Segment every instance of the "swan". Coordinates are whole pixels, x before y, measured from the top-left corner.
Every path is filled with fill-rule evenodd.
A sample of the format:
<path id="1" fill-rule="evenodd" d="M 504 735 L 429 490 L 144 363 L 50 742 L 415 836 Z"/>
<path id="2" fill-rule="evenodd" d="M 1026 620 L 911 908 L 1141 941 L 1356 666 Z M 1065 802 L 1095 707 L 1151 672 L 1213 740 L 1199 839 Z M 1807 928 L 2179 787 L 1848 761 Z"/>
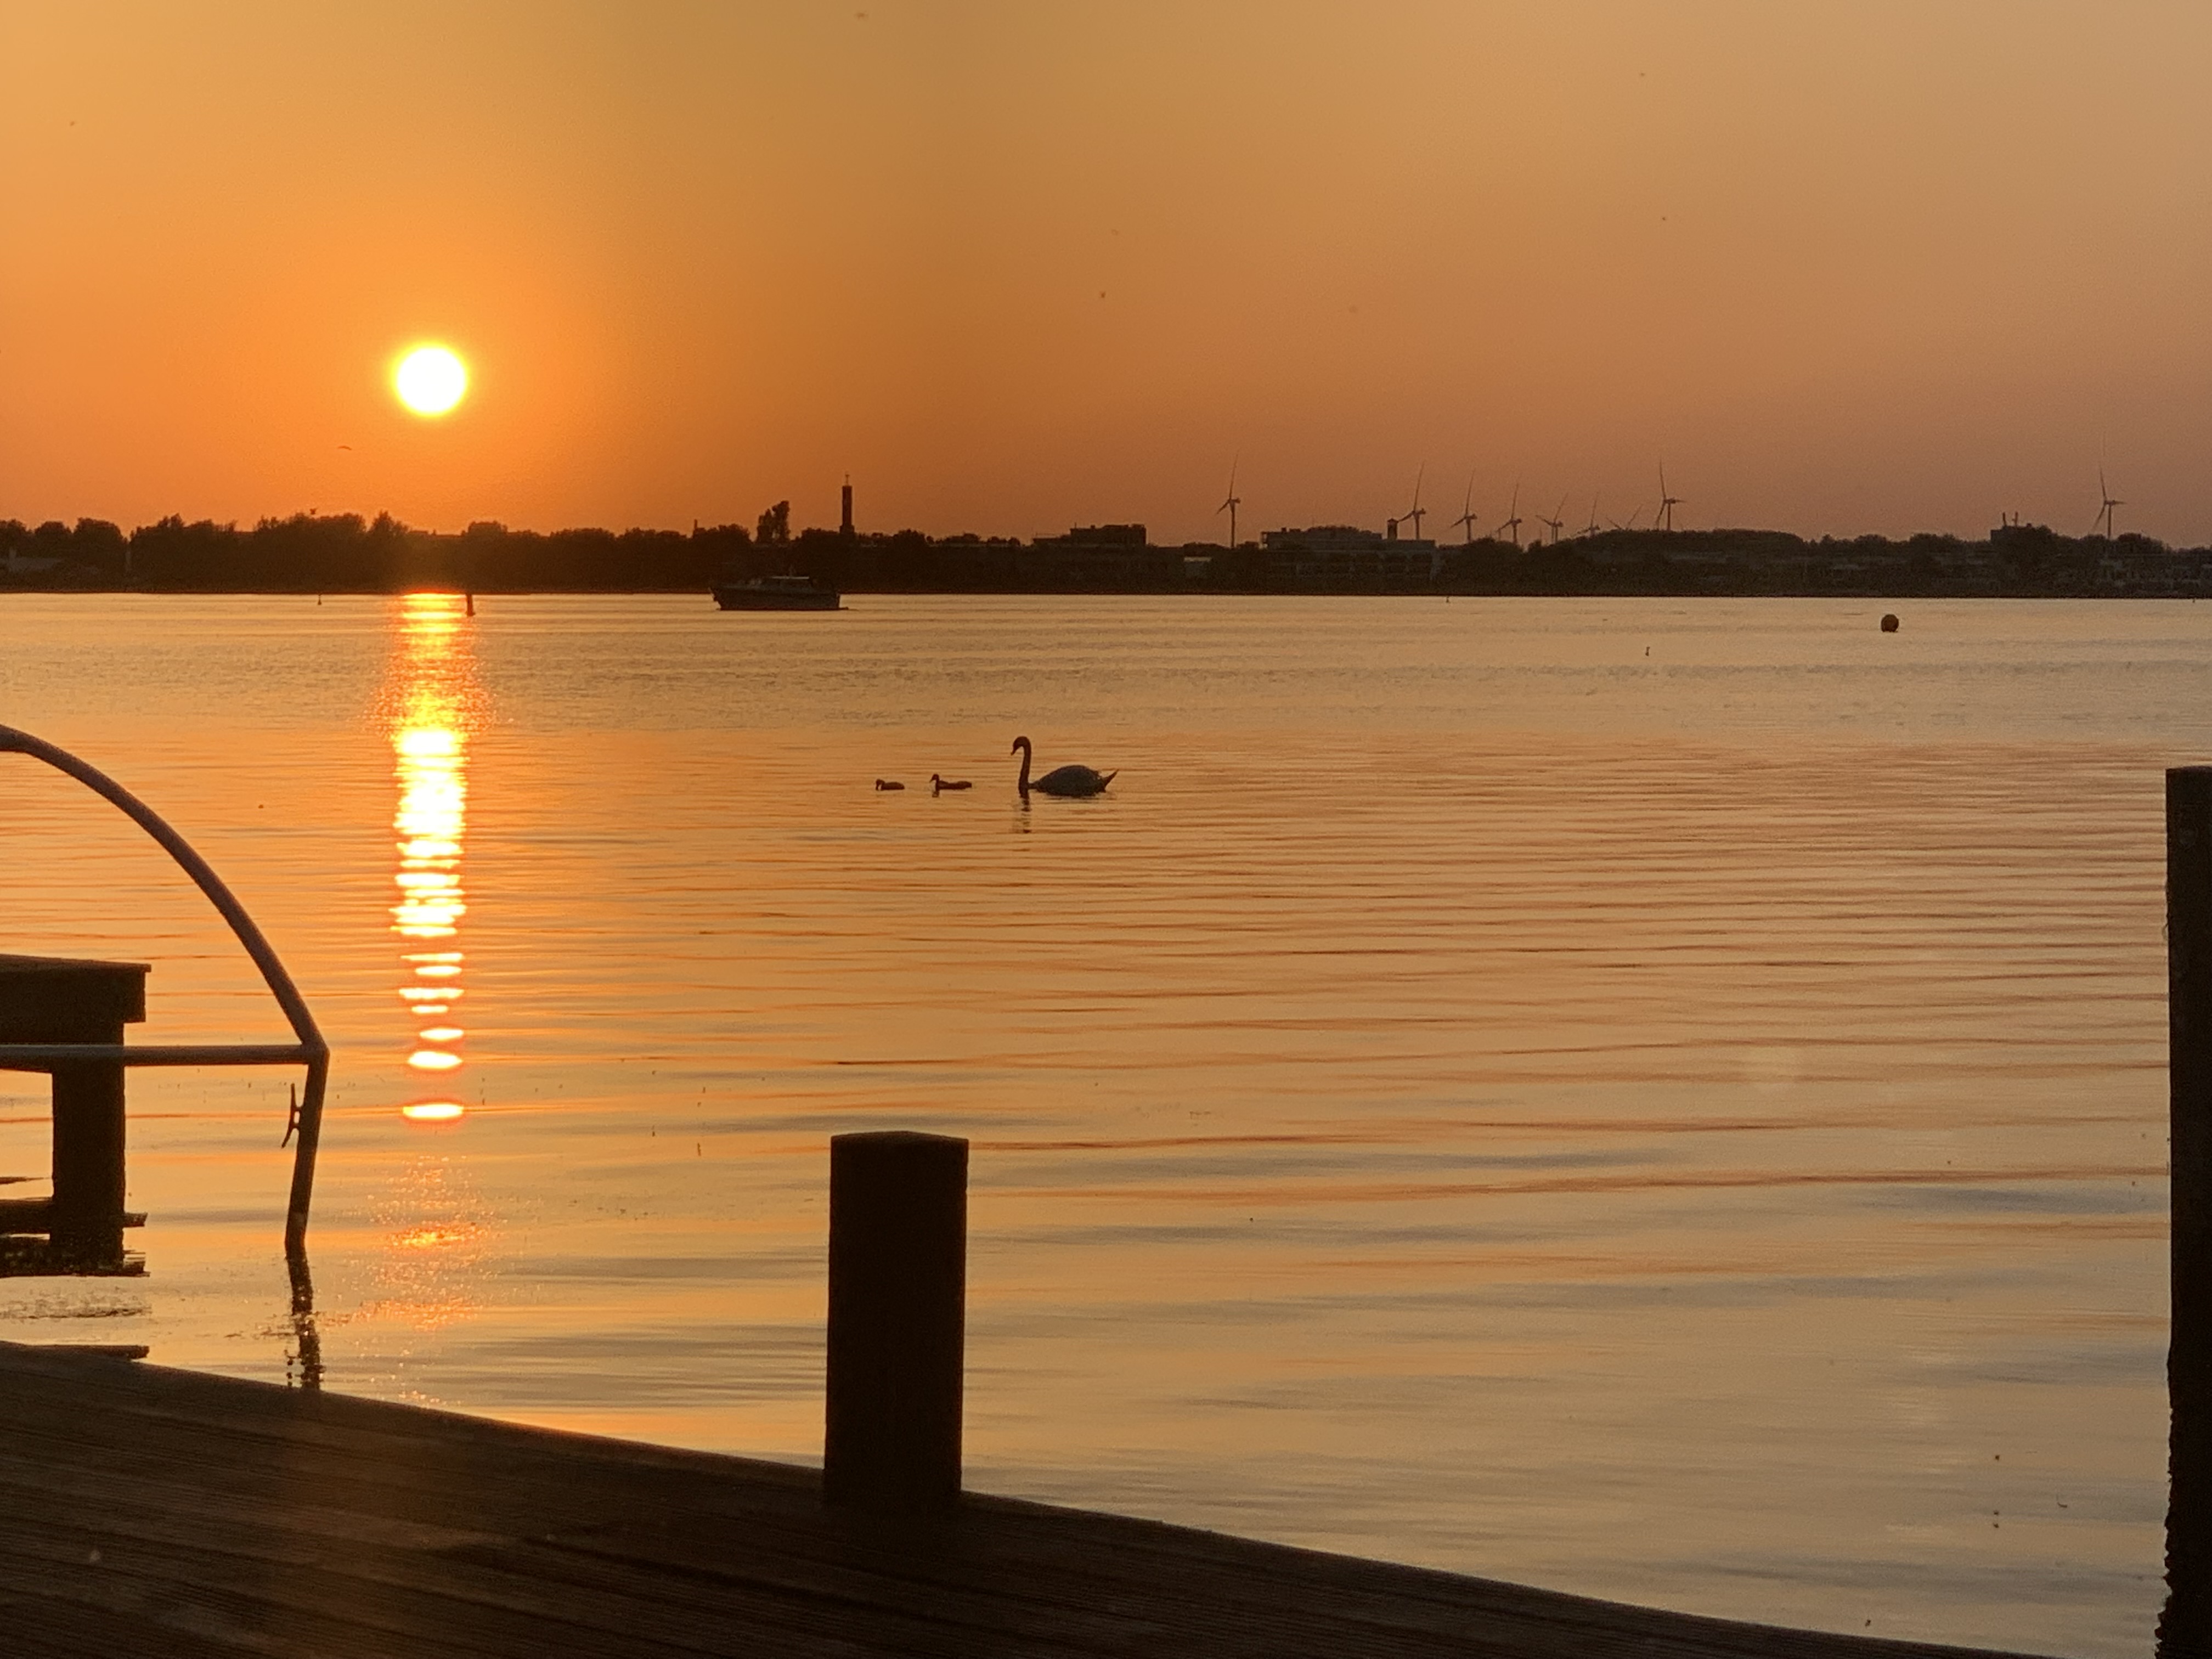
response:
<path id="1" fill-rule="evenodd" d="M 874 788 L 878 791 L 902 791 L 906 787 L 902 782 L 878 778 L 874 781 Z"/>
<path id="2" fill-rule="evenodd" d="M 972 788 L 972 781 L 965 780 L 948 780 L 941 778 L 938 774 L 933 773 L 930 780 L 933 794 L 946 791 L 963 791 Z"/>
<path id="3" fill-rule="evenodd" d="M 1100 773 L 1089 767 L 1079 764 L 1064 765 L 1032 781 L 1030 775 L 1032 755 L 1031 739 L 1024 735 L 1016 738 L 1010 753 L 1018 752 L 1023 756 L 1017 788 L 1025 796 L 1032 791 L 1058 797 L 1081 798 L 1102 794 L 1119 772 Z"/>

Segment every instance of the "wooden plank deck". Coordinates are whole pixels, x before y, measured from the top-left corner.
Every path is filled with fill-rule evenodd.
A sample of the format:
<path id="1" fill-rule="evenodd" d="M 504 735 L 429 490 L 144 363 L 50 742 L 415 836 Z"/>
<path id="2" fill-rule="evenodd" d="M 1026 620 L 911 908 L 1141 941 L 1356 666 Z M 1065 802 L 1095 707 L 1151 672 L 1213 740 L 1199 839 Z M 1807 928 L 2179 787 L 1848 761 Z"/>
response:
<path id="1" fill-rule="evenodd" d="M 665 1659 L 702 1655 L 975 1659 L 1184 1659 L 1312 1656 L 1509 1659 L 1932 1659 L 1969 1650 L 1792 1632 L 1688 1617 L 1079 1510 L 969 1495 L 943 1521 L 902 1528 L 823 1510 L 814 1470 L 541 1431 L 437 1412 L 143 1365 L 114 1355 L 0 1345 L 0 1650 L 13 1659 L 118 1655 L 281 1659 Z"/>

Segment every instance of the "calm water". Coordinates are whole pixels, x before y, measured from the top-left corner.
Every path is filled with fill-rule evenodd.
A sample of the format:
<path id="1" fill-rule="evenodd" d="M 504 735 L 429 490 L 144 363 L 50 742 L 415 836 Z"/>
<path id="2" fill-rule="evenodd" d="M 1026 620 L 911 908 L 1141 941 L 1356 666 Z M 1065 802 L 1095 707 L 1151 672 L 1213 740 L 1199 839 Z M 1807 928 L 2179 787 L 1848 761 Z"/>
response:
<path id="1" fill-rule="evenodd" d="M 724 616 L 688 598 L 347 600 L 14 598 L 0 602 L 0 718 L 78 749 L 167 811 L 235 885 L 286 957 L 339 1050 L 313 1247 L 326 1386 L 529 1420 L 798 1459 L 817 1452 L 826 1136 L 850 1127 L 927 1127 L 975 1139 L 969 1456 L 971 1485 L 1723 1614 L 2092 1656 L 2145 1652 L 2160 1593 L 2165 1211 L 2160 769 L 2212 753 L 2212 607 L 1916 602 L 1891 637 L 1855 603 L 862 598 L 838 617 Z M 149 1277 L 0 1285 L 0 1337 L 146 1341 L 158 1361 L 282 1379 L 301 1367 L 280 1256 L 282 1073 L 135 1073 L 131 1181 Z M 0 764 L 0 948 L 151 960 L 148 1040 L 281 1039 L 282 1023 L 197 896 L 109 808 L 28 762 Z M 1122 769 L 1109 799 L 1019 805 L 1006 749 L 1020 731 L 1040 757 Z M 0 1075 L 0 1171 L 44 1170 L 43 1081 Z M 977 787 L 933 799 L 933 769 Z"/>

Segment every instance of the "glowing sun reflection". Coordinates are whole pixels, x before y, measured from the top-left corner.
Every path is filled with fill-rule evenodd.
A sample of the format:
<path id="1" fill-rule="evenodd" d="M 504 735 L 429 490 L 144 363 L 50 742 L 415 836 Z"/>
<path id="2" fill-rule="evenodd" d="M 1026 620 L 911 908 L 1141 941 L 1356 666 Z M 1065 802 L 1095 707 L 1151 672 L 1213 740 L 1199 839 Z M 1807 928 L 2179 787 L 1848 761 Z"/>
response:
<path id="1" fill-rule="evenodd" d="M 464 599 L 456 594 L 420 593 L 402 599 L 395 665 L 392 742 L 399 798 L 394 822 L 398 839 L 392 928 L 409 947 L 402 955 L 409 976 L 397 990 L 410 1017 L 441 1022 L 419 1026 L 405 1063 L 411 1073 L 450 1075 L 463 1067 L 465 1032 L 455 1016 L 465 956 L 459 947 L 460 923 L 467 909 L 462 869 L 467 804 L 467 703 L 471 665 Z M 466 1110 L 458 1100 L 439 1097 L 402 1106 L 402 1115 L 415 1121 L 451 1121 Z"/>

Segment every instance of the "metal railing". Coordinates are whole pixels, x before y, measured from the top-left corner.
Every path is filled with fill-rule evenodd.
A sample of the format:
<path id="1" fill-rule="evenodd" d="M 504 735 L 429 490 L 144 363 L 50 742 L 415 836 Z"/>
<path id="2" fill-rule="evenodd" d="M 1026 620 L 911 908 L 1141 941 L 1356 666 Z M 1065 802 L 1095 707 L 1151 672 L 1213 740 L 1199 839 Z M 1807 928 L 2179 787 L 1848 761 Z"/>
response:
<path id="1" fill-rule="evenodd" d="M 287 1255 L 303 1255 L 331 1053 L 301 994 L 270 944 L 229 889 L 176 830 L 131 792 L 76 756 L 21 730 L 0 725 L 0 752 L 21 753 L 46 763 L 92 790 L 131 818 L 173 859 L 212 903 L 250 956 L 290 1024 L 297 1041 L 290 1044 L 135 1045 L 126 1044 L 0 1044 L 0 1069 L 35 1068 L 70 1061 L 95 1061 L 140 1066 L 302 1065 L 306 1069 L 305 1085 L 291 1108 L 284 1139 L 296 1142 L 285 1231 Z"/>

